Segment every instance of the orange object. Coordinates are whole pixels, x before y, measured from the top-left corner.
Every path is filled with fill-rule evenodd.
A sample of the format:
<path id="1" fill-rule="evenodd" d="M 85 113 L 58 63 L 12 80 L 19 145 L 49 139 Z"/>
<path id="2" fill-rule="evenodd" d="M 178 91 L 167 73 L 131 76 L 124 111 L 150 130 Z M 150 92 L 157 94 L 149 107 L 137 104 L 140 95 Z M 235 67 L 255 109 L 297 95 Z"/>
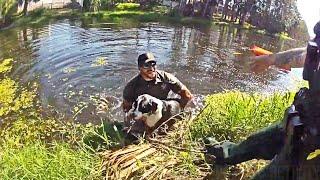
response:
<path id="1" fill-rule="evenodd" d="M 274 54 L 273 53 L 269 51 L 254 45 L 249 49 L 257 56 L 264 55 Z"/>

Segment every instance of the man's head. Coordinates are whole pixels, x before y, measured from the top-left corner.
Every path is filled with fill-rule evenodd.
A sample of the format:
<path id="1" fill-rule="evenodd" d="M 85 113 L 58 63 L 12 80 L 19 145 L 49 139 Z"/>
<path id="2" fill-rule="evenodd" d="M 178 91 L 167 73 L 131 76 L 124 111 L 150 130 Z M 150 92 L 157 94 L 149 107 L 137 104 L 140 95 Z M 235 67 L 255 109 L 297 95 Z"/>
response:
<path id="1" fill-rule="evenodd" d="M 313 30 L 316 36 L 320 36 L 320 21 L 318 21 L 314 27 Z"/>
<path id="2" fill-rule="evenodd" d="M 313 29 L 316 36 L 313 41 L 315 41 L 308 44 L 306 60 L 305 60 L 303 72 L 303 79 L 307 80 L 309 84 L 309 89 L 315 92 L 319 92 L 320 90 L 320 77 L 319 60 L 320 40 L 320 21 L 316 23 Z"/>
<path id="3" fill-rule="evenodd" d="M 138 61 L 138 65 L 140 72 L 141 76 L 146 80 L 152 80 L 156 78 L 156 61 L 152 53 L 145 53 L 140 55 L 139 54 Z"/>

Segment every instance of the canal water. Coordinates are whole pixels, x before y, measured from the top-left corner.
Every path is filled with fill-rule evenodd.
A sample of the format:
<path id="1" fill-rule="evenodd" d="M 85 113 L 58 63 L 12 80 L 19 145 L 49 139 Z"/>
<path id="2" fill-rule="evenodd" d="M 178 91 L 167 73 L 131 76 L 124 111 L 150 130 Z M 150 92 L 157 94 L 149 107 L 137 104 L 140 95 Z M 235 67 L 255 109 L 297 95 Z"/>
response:
<path id="1" fill-rule="evenodd" d="M 285 70 L 275 66 L 256 68 L 248 58 L 253 55 L 249 50 L 252 45 L 257 45 L 273 52 L 278 52 L 292 48 L 305 46 L 305 42 L 284 39 L 229 25 L 212 25 L 203 27 L 197 26 L 186 26 L 174 24 L 148 23 L 137 25 L 132 27 L 103 23 L 85 23 L 78 20 L 71 20 L 65 19 L 37 27 L 16 28 L 0 32 L 0 59 L 14 57 L 14 68 L 10 76 L 25 86 L 35 81 L 39 84 L 38 96 L 44 113 L 54 115 L 81 122 L 99 122 L 104 119 L 113 120 L 120 120 L 123 116 L 120 107 L 121 103 L 122 91 L 127 81 L 138 73 L 137 58 L 140 53 L 153 52 L 158 62 L 158 68 L 174 74 L 196 95 L 195 102 L 200 108 L 205 95 L 235 89 L 248 92 L 269 93 L 292 90 L 301 78 L 302 67 L 294 67 Z"/>

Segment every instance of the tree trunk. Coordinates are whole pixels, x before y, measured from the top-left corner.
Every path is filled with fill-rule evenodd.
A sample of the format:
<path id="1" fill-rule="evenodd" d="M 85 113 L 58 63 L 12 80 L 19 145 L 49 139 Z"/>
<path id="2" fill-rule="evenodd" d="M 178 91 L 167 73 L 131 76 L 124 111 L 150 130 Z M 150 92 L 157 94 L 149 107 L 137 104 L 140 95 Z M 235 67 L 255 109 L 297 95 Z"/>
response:
<path id="1" fill-rule="evenodd" d="M 180 12 L 183 13 L 183 11 L 186 5 L 186 0 L 180 0 L 179 7 Z"/>
<path id="2" fill-rule="evenodd" d="M 24 0 L 23 13 L 24 16 L 26 16 L 28 11 L 28 8 L 29 0 Z"/>
<path id="3" fill-rule="evenodd" d="M 236 9 L 237 5 L 235 0 L 233 2 L 233 4 L 231 10 L 231 15 L 232 13 L 231 17 L 231 21 L 236 21 L 236 13 L 237 15 Z"/>
<path id="4" fill-rule="evenodd" d="M 224 6 L 222 14 L 222 19 L 227 20 L 228 13 L 229 9 L 229 2 L 232 0 L 226 0 Z"/>
<path id="5" fill-rule="evenodd" d="M 251 10 L 251 9 L 255 2 L 254 0 L 248 0 L 245 5 L 244 8 L 243 14 L 242 15 L 240 19 L 240 23 L 238 24 L 243 25 L 246 20 L 247 13 L 248 14 Z"/>
<path id="6" fill-rule="evenodd" d="M 207 14 L 209 4 L 211 0 L 207 0 L 204 8 L 202 13 L 202 17 L 207 17 L 207 16 L 208 12 Z"/>
<path id="7" fill-rule="evenodd" d="M 266 7 L 265 11 L 269 13 L 270 8 L 271 6 L 272 0 L 267 0 L 266 3 Z"/>

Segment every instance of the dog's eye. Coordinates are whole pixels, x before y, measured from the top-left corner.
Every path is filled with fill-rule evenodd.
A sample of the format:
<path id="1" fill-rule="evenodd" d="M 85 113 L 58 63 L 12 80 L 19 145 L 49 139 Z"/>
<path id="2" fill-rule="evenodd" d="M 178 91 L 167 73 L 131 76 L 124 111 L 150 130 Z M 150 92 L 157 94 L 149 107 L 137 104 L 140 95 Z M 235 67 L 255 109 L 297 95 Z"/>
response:
<path id="1" fill-rule="evenodd" d="M 138 110 L 142 113 L 147 113 L 151 112 L 151 106 L 148 104 L 141 104 L 138 108 Z"/>

